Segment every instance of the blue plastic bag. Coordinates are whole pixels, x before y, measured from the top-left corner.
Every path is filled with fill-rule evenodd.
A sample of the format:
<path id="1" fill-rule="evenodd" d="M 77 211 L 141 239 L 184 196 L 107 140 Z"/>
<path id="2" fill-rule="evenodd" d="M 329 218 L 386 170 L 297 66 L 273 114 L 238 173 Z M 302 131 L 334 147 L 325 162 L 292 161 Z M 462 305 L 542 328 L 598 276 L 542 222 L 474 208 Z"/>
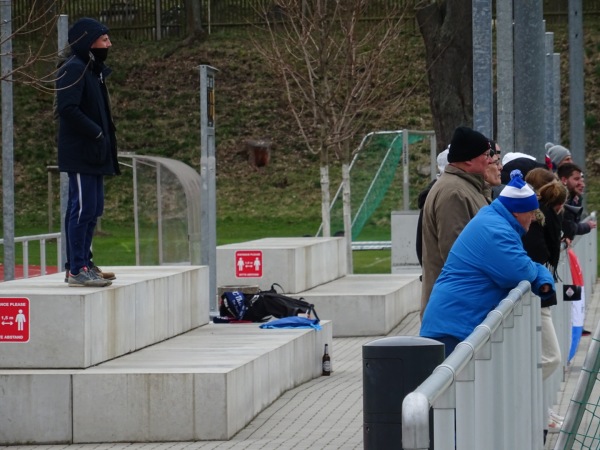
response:
<path id="1" fill-rule="evenodd" d="M 285 328 L 313 328 L 316 330 L 321 330 L 322 328 L 319 323 L 319 319 L 310 319 L 305 317 L 291 316 L 274 320 L 261 324 L 260 328 L 266 329 Z"/>

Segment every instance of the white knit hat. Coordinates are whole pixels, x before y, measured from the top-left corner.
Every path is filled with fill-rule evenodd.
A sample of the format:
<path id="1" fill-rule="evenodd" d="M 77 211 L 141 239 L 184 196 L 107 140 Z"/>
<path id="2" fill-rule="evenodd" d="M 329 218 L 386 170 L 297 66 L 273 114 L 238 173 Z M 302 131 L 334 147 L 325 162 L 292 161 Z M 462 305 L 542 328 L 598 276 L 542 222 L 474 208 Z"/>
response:
<path id="1" fill-rule="evenodd" d="M 437 166 L 440 174 L 444 172 L 445 168 L 448 163 L 448 159 L 449 147 L 448 147 L 438 155 L 437 160 Z"/>
<path id="2" fill-rule="evenodd" d="M 509 152 L 504 155 L 504 156 L 502 160 L 502 165 L 504 166 L 506 165 L 510 162 L 516 159 L 521 158 L 527 158 L 535 161 L 537 159 L 536 158 L 530 155 L 524 153 L 518 152 Z"/>

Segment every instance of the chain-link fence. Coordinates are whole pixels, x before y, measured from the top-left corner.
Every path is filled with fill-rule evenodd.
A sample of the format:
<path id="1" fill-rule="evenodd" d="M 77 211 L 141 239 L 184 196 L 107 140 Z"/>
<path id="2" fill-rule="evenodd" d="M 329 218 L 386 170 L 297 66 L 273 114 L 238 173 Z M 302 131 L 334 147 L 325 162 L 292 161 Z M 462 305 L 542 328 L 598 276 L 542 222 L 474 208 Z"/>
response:
<path id="1" fill-rule="evenodd" d="M 127 39 L 143 40 L 185 36 L 186 16 L 185 0 L 49 0 L 33 2 L 29 0 L 15 0 L 13 4 L 14 29 L 29 21 L 32 8 L 36 9 L 33 16 L 59 13 L 68 15 L 71 22 L 81 17 L 93 17 L 108 25 L 112 35 Z M 258 11 L 271 11 L 274 16 L 285 18 L 285 12 L 276 0 L 199 0 L 202 25 L 207 32 L 234 27 L 247 27 L 259 24 L 264 20 Z M 380 18 L 393 8 L 403 14 L 408 23 L 415 24 L 414 9 L 417 0 L 370 0 L 367 4 L 363 17 L 367 20 Z M 549 23 L 568 23 L 568 0 L 544 0 L 544 16 Z M 600 17 L 600 0 L 586 0 L 583 4 L 584 17 Z"/>

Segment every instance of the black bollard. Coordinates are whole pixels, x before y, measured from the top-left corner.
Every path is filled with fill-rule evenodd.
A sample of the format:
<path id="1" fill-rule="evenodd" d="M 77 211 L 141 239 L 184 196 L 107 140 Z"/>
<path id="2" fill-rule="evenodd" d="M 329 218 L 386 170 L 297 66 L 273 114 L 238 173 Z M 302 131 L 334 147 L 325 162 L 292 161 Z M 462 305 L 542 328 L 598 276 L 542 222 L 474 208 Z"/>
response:
<path id="1" fill-rule="evenodd" d="M 412 336 L 396 336 L 375 340 L 363 346 L 363 384 L 364 450 L 373 450 L 402 449 L 402 403 L 406 395 L 415 390 L 433 371 L 445 359 L 444 344 L 432 339 Z M 432 423 L 432 410 L 430 416 L 430 448 L 433 449 Z"/>

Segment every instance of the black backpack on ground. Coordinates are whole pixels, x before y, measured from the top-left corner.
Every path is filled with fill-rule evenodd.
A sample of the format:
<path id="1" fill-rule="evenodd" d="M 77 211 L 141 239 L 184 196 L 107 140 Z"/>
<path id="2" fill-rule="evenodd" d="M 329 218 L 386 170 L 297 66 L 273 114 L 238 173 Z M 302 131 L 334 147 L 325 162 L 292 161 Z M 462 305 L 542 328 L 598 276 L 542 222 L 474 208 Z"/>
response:
<path id="1" fill-rule="evenodd" d="M 269 290 L 259 292 L 255 294 L 243 294 L 239 292 L 227 292 L 222 295 L 222 302 L 220 310 L 220 316 L 227 316 L 241 320 L 256 322 L 266 321 L 271 317 L 280 318 L 294 316 L 298 316 L 298 314 L 307 314 L 310 318 L 314 313 L 314 317 L 319 320 L 313 304 L 309 303 L 302 298 L 294 298 L 277 292 L 274 286 L 278 286 L 283 292 L 283 288 L 278 284 L 274 283 Z M 243 296 L 243 306 L 239 306 L 232 308 L 237 302 L 231 302 L 232 296 L 236 296 L 236 300 Z"/>

